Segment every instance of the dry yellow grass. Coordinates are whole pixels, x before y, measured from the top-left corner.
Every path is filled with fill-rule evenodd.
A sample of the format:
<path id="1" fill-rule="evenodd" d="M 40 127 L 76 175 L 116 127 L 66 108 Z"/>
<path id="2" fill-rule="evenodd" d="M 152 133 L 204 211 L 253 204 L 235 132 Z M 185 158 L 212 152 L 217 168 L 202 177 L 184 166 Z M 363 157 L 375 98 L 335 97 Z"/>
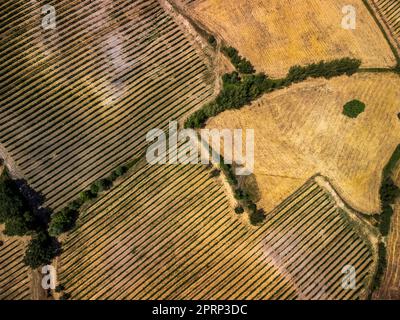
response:
<path id="1" fill-rule="evenodd" d="M 329 80 L 322 79 L 310 80 L 265 96 L 250 106 L 238 110 L 225 112 L 210 120 L 206 127 L 213 128 L 255 128 L 255 175 L 261 194 L 259 206 L 269 211 L 288 196 L 311 176 L 318 172 L 328 177 L 345 201 L 358 210 L 370 213 L 379 212 L 379 190 L 382 170 L 400 141 L 400 122 L 396 115 L 400 110 L 400 78 L 393 74 L 358 74 L 350 78 L 344 76 Z M 366 103 L 366 110 L 355 120 L 342 115 L 343 105 L 351 99 L 358 99 Z"/>
<path id="2" fill-rule="evenodd" d="M 193 3 L 188 11 L 203 24 L 221 37 L 230 45 L 235 47 L 254 64 L 257 70 L 264 71 L 273 76 L 283 76 L 292 65 L 309 63 L 348 56 L 362 59 L 364 67 L 386 67 L 395 65 L 395 59 L 386 41 L 361 0 L 354 0 L 350 3 L 355 6 L 357 11 L 357 25 L 356 30 L 346 30 L 341 27 L 341 22 L 343 17 L 342 8 L 350 2 L 343 0 L 272 0 L 268 1 L 262 0 L 200 0 Z"/>

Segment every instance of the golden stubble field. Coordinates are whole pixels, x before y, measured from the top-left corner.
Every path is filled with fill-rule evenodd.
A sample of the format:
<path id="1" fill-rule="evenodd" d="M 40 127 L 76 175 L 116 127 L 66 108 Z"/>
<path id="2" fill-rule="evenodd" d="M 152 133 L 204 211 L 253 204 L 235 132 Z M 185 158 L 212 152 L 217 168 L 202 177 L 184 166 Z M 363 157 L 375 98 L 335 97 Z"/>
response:
<path id="1" fill-rule="evenodd" d="M 236 47 L 240 53 L 252 61 L 257 70 L 266 72 L 273 76 L 284 76 L 291 66 L 297 64 L 304 64 L 347 56 L 361 59 L 364 67 L 387 67 L 395 65 L 395 59 L 385 39 L 361 0 L 346 1 L 342 0 L 272 0 L 268 1 L 262 0 L 200 0 L 192 2 L 187 11 L 195 18 L 230 45 Z M 343 15 L 342 8 L 350 4 L 356 8 L 356 30 L 346 30 L 341 27 Z"/>
<path id="2" fill-rule="evenodd" d="M 396 115 L 400 110 L 400 78 L 393 74 L 358 74 L 350 78 L 345 76 L 330 80 L 320 79 L 307 81 L 265 96 L 251 105 L 238 110 L 225 112 L 209 121 L 206 128 L 255 128 L 255 174 L 260 194 L 258 205 L 267 211 L 271 210 L 300 186 L 312 175 L 319 173 L 329 178 L 335 188 L 348 204 L 358 210 L 368 213 L 380 212 L 379 191 L 382 170 L 400 141 L 400 121 Z M 355 120 L 342 115 L 343 105 L 351 99 L 358 99 L 366 103 L 366 110 Z"/>

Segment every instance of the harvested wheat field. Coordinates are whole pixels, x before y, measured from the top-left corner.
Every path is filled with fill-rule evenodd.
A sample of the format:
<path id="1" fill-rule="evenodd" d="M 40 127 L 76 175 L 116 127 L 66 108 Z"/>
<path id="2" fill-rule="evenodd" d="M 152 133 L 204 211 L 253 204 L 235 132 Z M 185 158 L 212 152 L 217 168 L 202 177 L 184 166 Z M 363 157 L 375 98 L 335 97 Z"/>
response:
<path id="1" fill-rule="evenodd" d="M 308 181 L 270 214 L 266 222 L 260 227 L 250 227 L 245 221 L 245 216 L 236 215 L 228 203 L 220 178 L 211 178 L 209 169 L 200 165 L 178 165 L 158 166 L 140 165 L 123 183 L 101 198 L 82 215 L 78 227 L 68 237 L 63 246 L 64 250 L 59 263 L 59 280 L 73 299 L 292 299 L 350 299 L 365 298 L 369 289 L 370 277 L 375 267 L 372 242 L 356 233 L 343 211 L 335 202 L 333 196 L 313 179 Z M 341 288 L 342 268 L 349 263 L 358 269 L 356 290 L 345 290 Z"/>
<path id="2" fill-rule="evenodd" d="M 64 207 L 95 180 L 107 175 L 120 164 L 138 155 L 146 146 L 145 135 L 150 129 L 167 126 L 169 119 L 180 119 L 210 99 L 214 91 L 214 74 L 207 54 L 201 43 L 170 15 L 157 0 L 77 1 L 63 1 L 54 5 L 57 13 L 57 29 L 44 31 L 41 26 L 42 16 L 41 12 L 42 4 L 37 1 L 24 0 L 15 2 L 6 1 L 1 4 L 0 46 L 1 50 L 0 75 L 0 141 L 32 188 L 46 197 L 45 205 L 56 210 Z"/>
<path id="3" fill-rule="evenodd" d="M 387 241 L 387 268 L 382 282 L 380 288 L 374 295 L 375 298 L 380 299 L 387 299 L 400 300 L 400 199 L 397 199 L 394 208 L 394 212 L 391 221 L 391 227 L 389 235 Z M 400 185 L 400 166 L 398 166 L 397 171 L 394 175 L 394 180 L 399 187 Z"/>
<path id="4" fill-rule="evenodd" d="M 26 240 L 19 237 L 7 237 L 2 232 L 3 228 L 0 225 L 0 300 L 20 300 L 31 299 L 31 270 L 23 263 L 23 257 L 25 252 Z"/>
<path id="5" fill-rule="evenodd" d="M 350 1 L 357 11 L 356 30 L 346 30 L 342 28 L 341 24 L 343 16 L 342 8 L 350 3 L 344 0 L 332 0 L 328 1 L 312 0 L 239 0 L 235 1 L 227 0 L 197 0 L 187 3 L 187 11 L 204 26 L 220 37 L 228 44 L 237 48 L 239 52 L 251 61 L 258 71 L 263 71 L 272 76 L 284 76 L 290 67 L 296 64 L 305 64 L 348 56 L 361 59 L 364 67 L 389 67 L 397 64 L 389 46 L 377 25 L 361 0 Z"/>
<path id="6" fill-rule="evenodd" d="M 258 204 L 267 211 L 271 210 L 316 172 L 328 177 L 341 196 L 355 209 L 368 213 L 380 213 L 379 190 L 382 170 L 400 141 L 400 122 L 397 115 L 400 111 L 400 78 L 394 74 L 360 74 L 350 77 L 344 76 L 329 80 L 322 79 L 306 81 L 283 90 L 266 95 L 251 105 L 236 111 L 227 111 L 210 120 L 206 127 L 211 128 L 255 128 L 255 174 L 261 197 Z M 357 98 L 366 104 L 366 111 L 353 120 L 342 114 L 344 103 Z"/>

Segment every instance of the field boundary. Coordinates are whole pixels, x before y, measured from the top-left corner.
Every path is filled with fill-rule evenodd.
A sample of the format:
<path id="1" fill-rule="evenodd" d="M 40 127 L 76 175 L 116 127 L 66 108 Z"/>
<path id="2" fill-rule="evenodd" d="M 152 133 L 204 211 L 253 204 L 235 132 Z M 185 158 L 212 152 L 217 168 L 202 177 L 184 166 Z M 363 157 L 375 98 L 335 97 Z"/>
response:
<path id="1" fill-rule="evenodd" d="M 380 17 L 379 10 L 377 10 L 377 9 L 374 4 L 372 4 L 376 9 L 376 10 L 373 9 L 370 4 L 368 0 L 362 0 L 362 1 L 370 14 L 381 31 L 390 48 L 392 52 L 395 57 L 397 64 L 394 68 L 381 68 L 387 70 L 391 70 L 397 73 L 400 73 L 400 60 L 399 49 L 396 49 L 391 40 L 392 37 L 394 42 L 396 40 L 395 39 L 390 30 L 387 26 L 385 27 L 389 30 L 387 31 L 386 31 L 380 20 L 382 19 L 382 22 L 386 25 L 385 21 Z M 371 70 L 371 72 L 375 72 L 376 68 L 363 68 L 366 70 Z M 391 37 L 388 36 L 387 32 L 391 33 Z M 377 15 L 377 13 L 379 15 L 379 19 Z"/>

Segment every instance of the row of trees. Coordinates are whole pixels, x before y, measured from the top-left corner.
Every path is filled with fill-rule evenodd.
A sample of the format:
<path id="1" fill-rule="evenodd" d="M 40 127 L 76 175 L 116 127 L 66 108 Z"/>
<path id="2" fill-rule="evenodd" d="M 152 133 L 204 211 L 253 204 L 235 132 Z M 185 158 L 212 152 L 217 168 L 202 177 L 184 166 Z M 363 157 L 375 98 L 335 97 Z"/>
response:
<path id="1" fill-rule="evenodd" d="M 118 167 L 113 171 L 109 177 L 101 179 L 96 181 L 91 185 L 89 190 L 82 191 L 79 195 L 79 199 L 73 201 L 65 208 L 60 211 L 53 214 L 50 221 L 48 231 L 50 236 L 57 237 L 64 233 L 69 231 L 75 227 L 76 221 L 79 215 L 79 210 L 84 204 L 94 200 L 101 193 L 111 188 L 113 184 L 119 177 L 123 176 L 136 161 L 136 160 L 126 165 L 122 165 Z"/>
<path id="2" fill-rule="evenodd" d="M 255 73 L 255 69 L 251 62 L 245 58 L 239 55 L 238 50 L 232 47 L 228 47 L 222 46 L 221 50 L 230 60 L 232 64 L 233 64 L 237 71 L 243 74 L 251 74 Z"/>
<path id="3" fill-rule="evenodd" d="M 245 105 L 258 98 L 263 94 L 269 92 L 289 86 L 294 83 L 305 80 L 310 77 L 321 77 L 328 78 L 345 74 L 350 76 L 358 70 L 361 64 L 361 60 L 346 58 L 326 62 L 322 61 L 316 64 L 311 64 L 303 67 L 299 66 L 295 66 L 290 69 L 288 75 L 283 79 L 271 79 L 263 73 L 253 74 L 241 74 L 237 71 L 226 74 L 222 77 L 223 87 L 216 99 L 212 102 L 207 104 L 190 116 L 185 122 L 185 128 L 200 128 L 204 125 L 208 118 L 212 117 L 226 110 L 240 108 Z"/>
<path id="4" fill-rule="evenodd" d="M 244 208 L 246 208 L 249 214 L 249 219 L 251 224 L 257 226 L 264 222 L 265 218 L 265 214 L 262 209 L 258 209 L 256 204 L 252 201 L 250 196 L 247 191 L 239 187 L 238 181 L 235 175 L 233 170 L 233 166 L 229 164 L 225 164 L 223 158 L 220 164 L 221 171 L 222 170 L 227 178 L 228 182 L 234 191 L 234 196 L 237 201 L 241 204 L 234 209 L 237 214 L 241 214 L 244 212 Z"/>
<path id="5" fill-rule="evenodd" d="M 380 189 L 381 211 L 379 218 L 379 229 L 382 236 L 388 236 L 390 229 L 391 221 L 393 214 L 393 205 L 398 197 L 400 197 L 400 189 L 394 182 L 392 178 L 393 171 L 400 161 L 400 146 L 399 144 L 388 163 L 385 167 L 383 171 L 382 181 Z M 375 290 L 379 288 L 387 266 L 387 250 L 384 242 L 380 242 L 378 249 L 378 266 L 374 281 L 373 288 Z"/>

